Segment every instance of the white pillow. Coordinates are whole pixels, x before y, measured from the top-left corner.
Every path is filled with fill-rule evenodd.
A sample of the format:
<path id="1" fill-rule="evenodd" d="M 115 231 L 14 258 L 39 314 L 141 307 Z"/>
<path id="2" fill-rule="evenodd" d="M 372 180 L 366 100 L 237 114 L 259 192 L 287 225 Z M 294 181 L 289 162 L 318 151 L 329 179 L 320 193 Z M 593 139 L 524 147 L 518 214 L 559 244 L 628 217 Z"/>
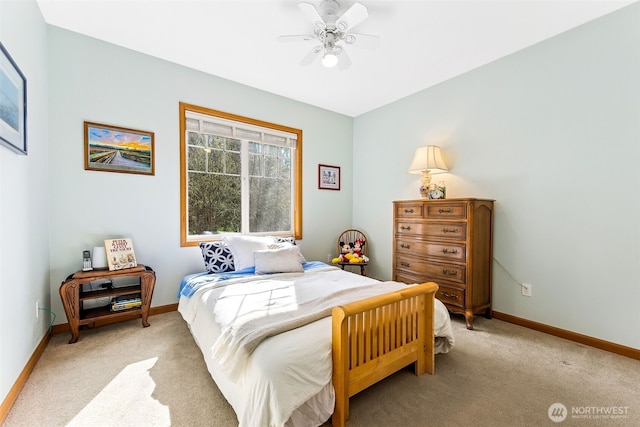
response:
<path id="1" fill-rule="evenodd" d="M 274 237 L 270 236 L 254 236 L 232 235 L 227 235 L 222 238 L 233 255 L 234 266 L 236 271 L 254 266 L 254 252 L 256 251 L 268 249 L 268 246 L 275 243 Z"/>
<path id="2" fill-rule="evenodd" d="M 274 244 L 270 244 L 267 249 L 272 250 L 278 249 L 285 248 L 297 247 L 299 250 L 299 254 L 300 260 L 302 263 L 306 263 L 307 261 L 301 251 L 301 248 L 290 242 L 283 242 L 281 241 Z"/>
<path id="3" fill-rule="evenodd" d="M 278 249 L 266 250 L 259 250 L 254 253 L 255 263 L 255 274 L 287 273 L 294 272 L 303 272 L 304 270 L 302 266 L 300 248 L 296 246 L 291 246 Z"/>

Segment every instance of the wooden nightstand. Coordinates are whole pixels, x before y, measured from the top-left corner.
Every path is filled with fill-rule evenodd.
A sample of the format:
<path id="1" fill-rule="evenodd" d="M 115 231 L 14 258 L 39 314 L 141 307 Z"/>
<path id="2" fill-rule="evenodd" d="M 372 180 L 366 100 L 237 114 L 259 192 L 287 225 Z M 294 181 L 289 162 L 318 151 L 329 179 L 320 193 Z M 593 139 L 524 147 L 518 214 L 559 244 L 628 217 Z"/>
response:
<path id="1" fill-rule="evenodd" d="M 76 343 L 79 337 L 79 329 L 81 325 L 92 325 L 99 320 L 126 320 L 133 315 L 141 315 L 143 328 L 150 326 L 147 320 L 155 283 L 155 272 L 148 266 L 139 264 L 135 267 L 121 270 L 110 271 L 106 270 L 79 271 L 67 277 L 60 287 L 59 291 L 72 336 L 69 343 Z M 83 305 L 85 301 L 121 296 L 139 293 L 141 300 L 141 307 L 134 308 L 118 311 L 110 311 L 110 304 L 106 306 L 85 309 Z M 111 287 L 106 289 L 91 291 L 83 291 L 83 284 L 99 280 L 110 280 L 125 277 L 139 277 L 139 284 L 122 287 Z"/>

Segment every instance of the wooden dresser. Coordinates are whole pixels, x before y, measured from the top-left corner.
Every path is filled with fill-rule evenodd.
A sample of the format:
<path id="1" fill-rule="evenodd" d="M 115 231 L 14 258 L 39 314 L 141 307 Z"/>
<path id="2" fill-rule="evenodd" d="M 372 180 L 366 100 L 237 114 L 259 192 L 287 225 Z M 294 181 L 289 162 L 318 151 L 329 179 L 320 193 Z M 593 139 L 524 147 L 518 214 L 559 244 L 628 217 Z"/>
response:
<path id="1" fill-rule="evenodd" d="M 408 283 L 436 282 L 440 287 L 436 295 L 451 312 L 464 314 L 467 328 L 472 330 L 473 314 L 483 313 L 487 318 L 491 318 L 492 246 L 493 224 L 493 200 L 465 198 L 461 199 L 394 201 L 394 212 L 393 280 Z"/>

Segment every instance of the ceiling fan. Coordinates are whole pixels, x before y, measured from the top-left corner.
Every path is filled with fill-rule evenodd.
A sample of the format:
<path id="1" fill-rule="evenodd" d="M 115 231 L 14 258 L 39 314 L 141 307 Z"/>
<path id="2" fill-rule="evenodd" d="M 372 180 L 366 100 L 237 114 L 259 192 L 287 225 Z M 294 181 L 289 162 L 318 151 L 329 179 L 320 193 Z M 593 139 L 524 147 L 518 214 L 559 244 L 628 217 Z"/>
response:
<path id="1" fill-rule="evenodd" d="M 312 21 L 314 26 L 313 34 L 299 35 L 284 35 L 277 38 L 283 42 L 310 41 L 320 42 L 301 60 L 300 64 L 304 66 L 310 65 L 317 57 L 321 56 L 322 65 L 329 68 L 338 65 L 339 68 L 344 69 L 350 66 L 351 62 L 344 48 L 357 42 L 358 46 L 366 48 L 375 48 L 378 44 L 378 36 L 350 32 L 352 29 L 368 17 L 368 12 L 366 7 L 360 3 L 353 4 L 345 13 L 338 17 L 339 5 L 336 0 L 323 0 L 318 9 L 312 3 L 302 2 L 298 5 L 302 12 Z"/>

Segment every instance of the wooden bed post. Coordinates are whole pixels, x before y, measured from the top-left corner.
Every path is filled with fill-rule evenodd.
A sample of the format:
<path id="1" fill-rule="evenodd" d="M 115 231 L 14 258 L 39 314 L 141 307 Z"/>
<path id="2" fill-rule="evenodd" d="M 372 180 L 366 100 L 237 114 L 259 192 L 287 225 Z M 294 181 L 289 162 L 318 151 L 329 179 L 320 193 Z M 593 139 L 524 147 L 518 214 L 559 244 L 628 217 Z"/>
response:
<path id="1" fill-rule="evenodd" d="M 332 352 L 333 366 L 333 384 L 335 391 L 335 407 L 332 419 L 332 425 L 335 427 L 340 427 L 344 426 L 346 421 L 349 417 L 349 403 L 348 380 L 348 340 L 347 323 L 345 320 L 345 311 L 340 307 L 334 307 L 332 311 L 332 324 L 333 346 Z M 339 343 L 335 340 L 339 336 Z"/>
<path id="2" fill-rule="evenodd" d="M 415 364 L 415 375 L 420 375 L 424 373 L 434 374 L 435 370 L 435 354 L 434 350 L 435 346 L 434 325 L 434 301 L 435 293 L 423 295 L 420 302 L 419 321 L 420 326 L 419 342 L 420 354 Z"/>
<path id="3" fill-rule="evenodd" d="M 435 283 L 431 282 L 400 289 L 396 291 L 343 305 L 332 309 L 332 340 L 333 384 L 335 392 L 335 407 L 332 419 L 333 427 L 343 427 L 349 417 L 349 398 L 362 390 L 407 366 L 414 362 L 415 375 L 420 375 L 426 372 L 433 374 L 435 365 L 434 310 L 434 298 L 439 286 Z"/>

